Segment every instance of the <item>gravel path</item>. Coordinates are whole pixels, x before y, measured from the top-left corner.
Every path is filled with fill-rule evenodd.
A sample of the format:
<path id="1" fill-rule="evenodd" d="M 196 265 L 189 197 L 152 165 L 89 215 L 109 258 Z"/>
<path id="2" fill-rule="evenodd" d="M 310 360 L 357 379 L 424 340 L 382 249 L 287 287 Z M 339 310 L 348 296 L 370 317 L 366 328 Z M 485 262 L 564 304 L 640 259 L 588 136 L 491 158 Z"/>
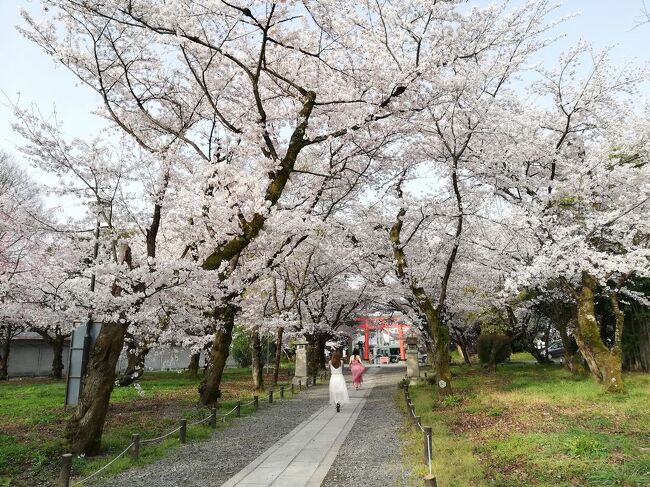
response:
<path id="1" fill-rule="evenodd" d="M 323 487 L 357 486 L 369 486 L 382 487 L 397 486 L 401 487 L 409 485 L 408 472 L 402 463 L 400 432 L 404 427 L 404 418 L 393 400 L 397 382 L 403 377 L 404 369 L 382 369 L 371 377 L 380 383 L 373 388 L 366 399 L 366 403 L 359 415 L 347 438 L 322 484 Z"/>
<path id="2" fill-rule="evenodd" d="M 272 405 L 264 404 L 260 401 L 260 410 L 256 413 L 234 421 L 228 429 L 216 433 L 210 440 L 190 443 L 170 452 L 169 456 L 154 463 L 140 468 L 133 468 L 94 485 L 105 487 L 214 487 L 219 486 L 252 461 L 277 441 L 320 408 L 326 403 L 328 391 L 327 386 L 317 386 L 301 393 L 291 400 L 277 401 Z"/>

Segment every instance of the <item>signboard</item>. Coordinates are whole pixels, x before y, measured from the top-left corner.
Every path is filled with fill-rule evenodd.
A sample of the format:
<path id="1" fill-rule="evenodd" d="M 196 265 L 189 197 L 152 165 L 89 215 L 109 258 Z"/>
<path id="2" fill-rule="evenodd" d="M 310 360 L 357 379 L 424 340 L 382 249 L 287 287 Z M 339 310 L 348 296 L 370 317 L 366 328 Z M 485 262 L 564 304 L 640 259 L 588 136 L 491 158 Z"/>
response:
<path id="1" fill-rule="evenodd" d="M 66 384 L 65 405 L 76 405 L 80 395 L 82 387 L 90 352 L 101 330 L 102 323 L 86 323 L 78 326 L 72 332 L 69 351 L 68 371 Z"/>

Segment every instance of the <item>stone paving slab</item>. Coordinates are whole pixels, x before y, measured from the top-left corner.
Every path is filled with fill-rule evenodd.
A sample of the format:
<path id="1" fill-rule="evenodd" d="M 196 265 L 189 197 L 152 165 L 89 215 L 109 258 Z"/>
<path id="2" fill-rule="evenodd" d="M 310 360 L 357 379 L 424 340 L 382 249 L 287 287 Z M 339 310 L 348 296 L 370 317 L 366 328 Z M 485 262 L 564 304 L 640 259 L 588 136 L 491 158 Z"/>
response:
<path id="1" fill-rule="evenodd" d="M 364 406 L 366 402 L 366 398 L 373 386 L 372 376 L 378 371 L 370 369 L 367 374 L 365 387 L 358 391 L 349 387 L 350 403 L 342 405 L 340 414 L 336 412 L 333 405 L 324 406 L 288 434 L 279 440 L 266 451 L 225 483 L 222 487 L 250 487 L 257 486 L 276 487 L 289 486 L 293 487 L 308 486 L 320 486 L 335 459 L 340 448 Z"/>

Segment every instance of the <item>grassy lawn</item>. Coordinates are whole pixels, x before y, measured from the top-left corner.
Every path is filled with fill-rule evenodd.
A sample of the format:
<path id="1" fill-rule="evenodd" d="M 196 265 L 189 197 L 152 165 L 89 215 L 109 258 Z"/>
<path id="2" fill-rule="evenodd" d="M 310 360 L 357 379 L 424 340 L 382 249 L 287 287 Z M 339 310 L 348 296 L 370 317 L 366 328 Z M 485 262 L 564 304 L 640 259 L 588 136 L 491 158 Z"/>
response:
<path id="1" fill-rule="evenodd" d="M 492 374 L 479 367 L 454 366 L 454 395 L 442 399 L 435 397 L 431 384 L 411 386 L 411 394 L 417 414 L 422 416 L 423 424 L 433 426 L 433 470 L 441 487 L 454 486 L 636 486 L 650 485 L 650 374 L 628 374 L 624 376 L 627 392 L 621 395 L 609 395 L 602 392 L 601 387 L 589 378 L 575 377 L 557 365 L 542 366 L 535 364 L 505 364 Z M 406 440 L 405 455 L 414 463 L 419 479 L 428 472 L 422 465 L 422 434 L 410 428 Z M 402 395 L 399 403 L 404 406 Z"/>
<path id="2" fill-rule="evenodd" d="M 27 487 L 53 485 L 60 468 L 60 455 L 68 451 L 63 440 L 65 421 L 72 410 L 65 411 L 63 406 L 65 382 L 40 379 L 24 379 L 0 383 L 0 487 L 10 486 Z M 142 439 L 155 437 L 175 429 L 180 418 L 188 418 L 188 423 L 207 417 L 209 410 L 199 406 L 197 389 L 202 377 L 192 379 L 184 372 L 150 372 L 138 381 L 142 391 L 140 395 L 134 386 L 114 389 L 103 437 L 104 454 L 93 458 L 73 458 L 73 475 L 86 476 L 105 464 L 129 444 L 133 433 L 139 433 Z M 233 408 L 237 399 L 250 400 L 253 395 L 250 369 L 226 369 L 222 385 L 222 395 L 217 414 L 222 414 Z M 159 443 L 141 447 L 141 463 L 151 462 L 179 443 L 177 434 Z M 188 441 L 210 437 L 212 430 L 208 425 L 188 427 Z M 131 466 L 132 462 L 127 455 L 109 467 L 107 474 L 119 472 Z M 242 414 L 251 414 L 254 406 L 242 407 Z M 280 382 L 288 382 L 287 372 L 282 370 Z M 218 428 L 227 427 L 220 419 Z M 270 384 L 271 378 L 267 375 L 265 382 Z M 260 405 L 267 399 L 260 397 Z"/>

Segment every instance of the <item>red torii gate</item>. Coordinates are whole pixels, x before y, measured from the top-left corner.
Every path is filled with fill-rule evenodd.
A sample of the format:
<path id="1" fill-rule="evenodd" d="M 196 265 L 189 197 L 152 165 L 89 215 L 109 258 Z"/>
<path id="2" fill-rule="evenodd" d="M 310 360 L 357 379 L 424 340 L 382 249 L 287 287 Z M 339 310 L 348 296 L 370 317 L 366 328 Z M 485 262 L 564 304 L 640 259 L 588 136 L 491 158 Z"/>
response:
<path id="1" fill-rule="evenodd" d="M 405 360 L 404 329 L 410 329 L 411 325 L 404 322 L 402 317 L 392 316 L 359 316 L 354 319 L 358 324 L 358 329 L 362 330 L 364 334 L 364 339 L 363 356 L 364 360 L 369 360 L 369 330 L 398 329 L 400 355 L 400 360 Z"/>

